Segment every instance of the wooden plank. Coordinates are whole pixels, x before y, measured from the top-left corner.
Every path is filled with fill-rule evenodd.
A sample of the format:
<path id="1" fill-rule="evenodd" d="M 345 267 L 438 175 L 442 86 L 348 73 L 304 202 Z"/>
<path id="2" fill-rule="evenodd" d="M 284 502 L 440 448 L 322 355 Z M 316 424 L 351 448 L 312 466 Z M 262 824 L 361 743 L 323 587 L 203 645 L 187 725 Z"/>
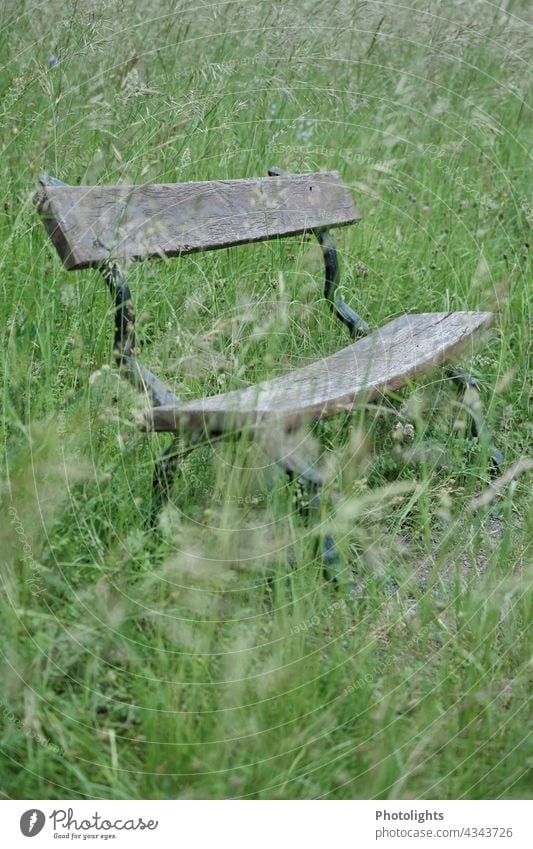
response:
<path id="1" fill-rule="evenodd" d="M 36 193 L 35 200 L 44 224 L 66 268 L 72 270 L 94 266 L 111 257 L 119 260 L 151 258 L 184 254 L 299 234 L 320 227 L 333 227 L 355 222 L 360 218 L 350 193 L 337 172 L 322 172 L 314 174 L 290 175 L 252 179 L 141 186 L 44 186 Z"/>
<path id="2" fill-rule="evenodd" d="M 369 399 L 400 387 L 409 380 L 450 359 L 459 352 L 472 347 L 474 334 L 491 325 L 492 313 L 457 312 L 453 313 L 430 313 L 401 316 L 380 329 L 333 355 L 279 377 L 244 389 L 191 401 L 177 406 L 163 406 L 143 411 L 142 430 L 175 431 L 183 428 L 204 430 L 212 434 L 275 420 L 287 428 L 350 410 L 361 395 Z"/>

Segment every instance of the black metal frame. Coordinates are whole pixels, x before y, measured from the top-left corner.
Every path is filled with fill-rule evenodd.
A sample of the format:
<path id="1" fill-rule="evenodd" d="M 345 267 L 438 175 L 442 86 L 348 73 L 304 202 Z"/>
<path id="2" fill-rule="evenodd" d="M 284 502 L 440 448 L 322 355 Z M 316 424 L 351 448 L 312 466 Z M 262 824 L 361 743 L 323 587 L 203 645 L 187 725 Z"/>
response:
<path id="1" fill-rule="evenodd" d="M 99 267 L 115 304 L 115 327 L 113 351 L 119 371 L 135 388 L 149 396 L 152 406 L 179 405 L 179 399 L 157 376 L 138 362 L 135 344 L 135 317 L 130 288 L 123 273 L 115 261 L 109 260 Z M 366 335 L 371 329 L 361 316 L 345 303 L 338 293 L 340 270 L 335 244 L 328 228 L 312 230 L 322 249 L 324 264 L 324 295 L 332 312 L 348 329 L 352 339 Z M 153 496 L 150 524 L 154 526 L 160 508 L 169 496 L 180 461 L 203 440 L 201 432 L 194 431 L 187 434 L 187 443 L 181 446 L 181 436 L 173 437 L 172 442 L 156 461 L 153 478 Z M 281 458 L 276 456 L 272 458 L 297 485 L 299 509 L 303 516 L 317 515 L 320 509 L 320 493 L 323 483 L 321 476 L 309 466 L 295 461 L 293 457 Z M 496 468 L 502 461 L 502 454 L 495 446 L 479 404 L 465 403 L 469 413 L 471 434 L 485 440 L 490 450 L 492 463 Z M 327 576 L 337 582 L 341 580 L 342 568 L 333 537 L 327 532 L 322 538 L 322 564 Z M 447 372 L 464 396 L 469 391 L 480 392 L 479 381 L 461 369 L 448 367 Z M 40 185 L 63 186 L 69 185 L 53 177 L 40 177 Z M 280 176 L 283 172 L 278 168 L 272 168 L 268 170 L 268 176 Z"/>
<path id="2" fill-rule="evenodd" d="M 486 444 L 489 453 L 492 470 L 497 471 L 503 461 L 503 454 L 496 446 L 492 435 L 484 416 L 481 403 L 481 388 L 479 380 L 459 367 L 447 367 L 446 372 L 459 390 L 461 402 L 467 410 L 470 433 L 473 437 Z"/>

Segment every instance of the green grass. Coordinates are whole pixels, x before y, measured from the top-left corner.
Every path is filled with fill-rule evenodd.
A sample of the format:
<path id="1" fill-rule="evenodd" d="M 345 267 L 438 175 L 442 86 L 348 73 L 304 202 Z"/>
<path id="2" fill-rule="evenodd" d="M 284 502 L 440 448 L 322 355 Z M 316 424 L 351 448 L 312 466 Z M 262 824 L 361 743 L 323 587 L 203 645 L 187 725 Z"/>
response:
<path id="1" fill-rule="evenodd" d="M 133 413 L 145 403 L 109 370 L 92 380 L 94 372 L 112 361 L 112 310 L 103 284 L 95 272 L 65 273 L 30 202 L 37 177 L 46 171 L 70 183 L 180 181 L 264 175 L 274 163 L 288 171 L 339 169 L 354 192 L 364 221 L 337 234 L 343 263 L 343 296 L 376 327 L 404 311 L 494 309 L 495 333 L 464 365 L 482 378 L 486 415 L 509 468 L 530 451 L 529 382 L 531 184 L 527 182 L 531 119 L 526 97 L 530 49 L 525 3 L 415 3 L 416 9 L 388 3 L 165 2 L 25 3 L 6 0 L 0 11 L 0 254 L 2 353 L 1 695 L 0 699 L 1 791 L 12 798 L 511 798 L 531 795 L 532 748 L 528 740 L 531 603 L 529 476 L 516 477 L 488 506 L 472 511 L 472 500 L 488 488 L 487 446 L 465 436 L 462 411 L 450 384 L 433 375 L 344 421 L 335 420 L 296 435 L 327 476 L 321 521 L 306 526 L 295 510 L 293 489 L 247 438 L 204 446 L 187 458 L 156 532 L 147 530 L 153 459 L 169 440 L 138 434 Z M 130 272 L 146 364 L 166 377 L 183 399 L 245 385 L 336 349 L 348 340 L 321 300 L 321 253 L 315 244 L 296 239 L 133 267 Z M 356 595 L 322 581 L 314 540 L 328 528 L 335 533 L 346 574 L 355 575 Z M 397 422 L 415 425 L 414 441 L 398 439 Z"/>

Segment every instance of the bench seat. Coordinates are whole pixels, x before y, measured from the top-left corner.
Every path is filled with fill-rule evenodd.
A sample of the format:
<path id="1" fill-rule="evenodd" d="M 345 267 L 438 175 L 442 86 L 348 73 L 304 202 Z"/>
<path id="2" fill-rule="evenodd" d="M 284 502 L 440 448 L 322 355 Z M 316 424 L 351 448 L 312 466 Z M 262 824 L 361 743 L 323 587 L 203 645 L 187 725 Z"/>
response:
<path id="1" fill-rule="evenodd" d="M 274 379 L 264 381 L 243 389 L 193 400 L 176 405 L 153 407 L 144 411 L 140 428 L 146 431 L 178 431 L 182 429 L 195 429 L 215 434 L 273 420 L 289 429 L 303 423 L 351 410 L 361 395 L 370 400 L 389 390 L 398 389 L 411 379 L 451 359 L 459 352 L 468 354 L 476 334 L 491 325 L 492 313 L 482 312 L 405 314 L 336 353 Z"/>

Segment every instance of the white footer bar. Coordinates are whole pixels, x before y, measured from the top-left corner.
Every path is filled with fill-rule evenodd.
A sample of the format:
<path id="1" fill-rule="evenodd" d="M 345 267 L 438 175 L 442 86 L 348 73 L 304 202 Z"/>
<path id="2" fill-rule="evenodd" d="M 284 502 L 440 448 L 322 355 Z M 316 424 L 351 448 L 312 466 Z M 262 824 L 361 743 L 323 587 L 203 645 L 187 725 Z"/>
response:
<path id="1" fill-rule="evenodd" d="M 6 847 L 30 846 L 35 848 L 68 845 L 132 847 L 194 847 L 198 849 L 322 849 L 346 847 L 358 849 L 374 846 L 380 848 L 436 849 L 450 847 L 504 847 L 510 849 L 531 849 L 533 842 L 532 816 L 533 806 L 530 801 L 294 801 L 204 801 L 197 800 L 76 801 L 0 801 L 2 845 Z"/>

